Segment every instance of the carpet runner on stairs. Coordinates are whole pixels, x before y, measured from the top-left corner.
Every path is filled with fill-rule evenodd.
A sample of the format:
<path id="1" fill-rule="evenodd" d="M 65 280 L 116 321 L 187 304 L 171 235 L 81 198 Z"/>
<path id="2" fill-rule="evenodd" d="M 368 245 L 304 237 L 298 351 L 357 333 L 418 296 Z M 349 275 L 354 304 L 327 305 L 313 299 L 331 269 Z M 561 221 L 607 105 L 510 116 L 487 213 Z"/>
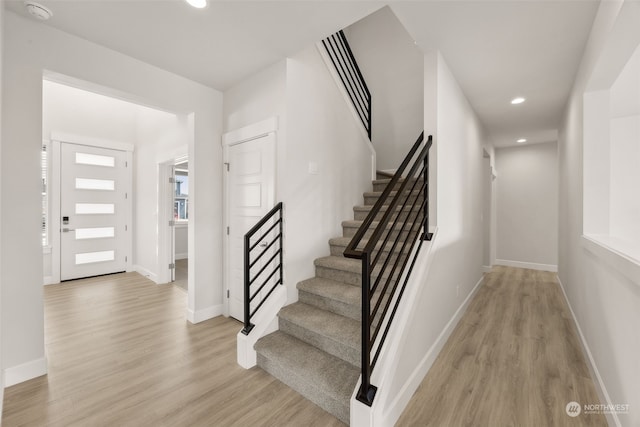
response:
<path id="1" fill-rule="evenodd" d="M 255 346 L 258 366 L 266 371 L 345 423 L 349 425 L 350 399 L 360 375 L 361 295 L 361 260 L 346 258 L 341 254 L 391 179 L 373 180 L 373 191 L 364 193 L 364 206 L 354 206 L 354 220 L 343 221 L 343 235 L 329 240 L 330 255 L 315 260 L 316 276 L 297 284 L 299 298 L 297 302 L 282 308 L 279 313 L 279 330 L 258 340 Z M 384 246 L 381 262 L 390 255 L 392 261 L 407 254 L 400 254 L 400 244 L 392 251 L 391 243 Z M 392 233 L 394 239 L 402 222 L 406 219 L 409 209 L 396 208 L 393 214 L 394 218 L 399 216 L 398 223 Z M 422 198 L 421 194 L 415 192 L 410 195 L 411 200 Z M 367 238 L 377 225 L 376 220 L 367 233 Z M 386 210 L 385 206 L 376 219 L 379 220 Z M 408 234 L 404 232 L 399 234 L 403 240 Z M 382 295 L 384 302 L 389 295 Z"/>

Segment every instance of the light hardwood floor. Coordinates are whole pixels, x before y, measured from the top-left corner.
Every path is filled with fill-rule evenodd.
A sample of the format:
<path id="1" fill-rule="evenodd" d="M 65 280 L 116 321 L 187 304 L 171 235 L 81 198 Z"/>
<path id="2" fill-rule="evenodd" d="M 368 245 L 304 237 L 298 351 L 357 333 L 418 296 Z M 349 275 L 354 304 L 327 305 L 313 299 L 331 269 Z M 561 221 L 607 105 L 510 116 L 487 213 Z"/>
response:
<path id="1" fill-rule="evenodd" d="M 600 403 L 569 311 L 554 274 L 531 270 L 497 267 L 485 277 L 485 281 L 397 423 L 398 426 L 518 426 L 522 427 L 565 426 L 607 426 L 604 415 L 589 415 L 581 414 L 574 418 L 568 416 L 565 411 L 567 403 L 574 401 L 584 404 Z"/>
<path id="2" fill-rule="evenodd" d="M 188 259 L 181 259 L 175 261 L 175 279 L 173 285 L 178 287 L 186 291 L 187 291 L 188 287 Z"/>
<path id="3" fill-rule="evenodd" d="M 220 317 L 191 326 L 185 319 L 186 294 L 175 286 L 155 284 L 135 273 L 127 273 L 45 287 L 45 331 L 50 374 L 9 388 L 5 392 L 3 426 L 288 426 L 343 426 L 341 422 L 257 367 L 246 371 L 237 365 L 235 337 L 241 326 L 240 322 Z"/>
<path id="4" fill-rule="evenodd" d="M 45 287 L 45 330 L 50 374 L 9 388 L 5 392 L 3 426 L 342 426 L 341 422 L 258 368 L 244 370 L 237 365 L 235 355 L 235 336 L 241 325 L 236 321 L 220 317 L 195 325 L 188 324 L 184 317 L 186 294 L 175 286 L 156 285 L 134 272 Z M 520 427 L 567 426 L 606 426 L 603 416 L 586 415 L 570 418 L 565 413 L 565 405 L 572 400 L 582 403 L 599 403 L 568 309 L 553 274 L 499 267 L 490 273 L 397 424 L 401 426 L 516 426 Z"/>

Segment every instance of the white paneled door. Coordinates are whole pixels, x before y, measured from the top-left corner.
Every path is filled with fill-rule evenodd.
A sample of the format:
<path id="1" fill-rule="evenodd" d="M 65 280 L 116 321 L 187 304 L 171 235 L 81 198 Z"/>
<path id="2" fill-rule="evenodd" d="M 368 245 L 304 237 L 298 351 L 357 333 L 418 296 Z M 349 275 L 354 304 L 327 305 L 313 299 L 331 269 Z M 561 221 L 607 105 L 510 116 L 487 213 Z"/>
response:
<path id="1" fill-rule="evenodd" d="M 274 206 L 275 186 L 275 134 L 269 134 L 250 141 L 232 145 L 228 149 L 228 159 L 229 165 L 227 194 L 229 226 L 229 252 L 228 256 L 229 266 L 229 315 L 243 321 L 244 311 L 244 235 Z M 261 267 L 256 264 L 255 269 Z M 268 259 L 268 255 L 263 258 Z"/>
<path id="2" fill-rule="evenodd" d="M 61 143 L 60 172 L 60 252 L 61 280 L 68 280 L 124 271 L 126 270 L 129 227 L 127 223 L 129 198 L 130 176 L 127 170 L 127 153 L 123 151 L 100 148 L 68 143 Z"/>

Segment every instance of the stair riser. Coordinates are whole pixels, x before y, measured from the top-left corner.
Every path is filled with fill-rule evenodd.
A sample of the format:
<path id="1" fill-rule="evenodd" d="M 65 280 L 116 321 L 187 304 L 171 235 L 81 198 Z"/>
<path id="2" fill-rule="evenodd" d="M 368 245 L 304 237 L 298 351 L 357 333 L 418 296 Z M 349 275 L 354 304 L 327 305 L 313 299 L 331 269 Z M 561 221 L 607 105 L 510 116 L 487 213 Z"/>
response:
<path id="1" fill-rule="evenodd" d="M 356 347 L 350 347 L 341 343 L 329 339 L 303 327 L 280 317 L 279 320 L 279 329 L 283 332 L 299 339 L 347 362 L 357 367 L 360 367 L 360 353 L 359 342 Z"/>
<path id="2" fill-rule="evenodd" d="M 396 229 L 391 231 L 391 235 L 390 240 L 395 239 L 399 237 L 402 239 L 406 239 L 409 235 L 410 226 L 408 224 L 405 231 L 401 231 Z M 353 237 L 356 233 L 358 229 L 357 227 L 343 226 L 343 237 Z M 365 233 L 363 238 L 366 239 L 370 238 L 376 228 L 369 228 Z M 382 239 L 386 238 L 388 231 L 385 230 L 381 235 Z M 417 224 L 413 229 L 418 229 Z"/>
<path id="3" fill-rule="evenodd" d="M 268 359 L 258 352 L 257 355 L 257 365 L 271 375 L 290 387 L 321 408 L 337 417 L 343 422 L 348 425 L 350 421 L 350 401 L 344 402 L 334 399 L 306 382 L 304 377 L 294 375 L 285 367 L 281 366 L 275 361 Z"/>
<path id="4" fill-rule="evenodd" d="M 321 296 L 300 290 L 298 291 L 299 301 L 319 308 L 325 310 L 359 321 L 361 318 L 361 309 L 360 304 L 352 305 L 339 301 L 334 300 Z"/>
<path id="5" fill-rule="evenodd" d="M 322 266 L 316 266 L 316 276 L 332 280 L 339 281 L 346 283 L 353 286 L 360 287 L 362 283 L 361 274 L 343 270 L 340 270 Z M 383 285 L 386 281 L 386 278 L 382 278 L 381 282 Z M 373 281 L 377 280 L 377 276 L 373 276 L 371 280 Z M 387 267 L 392 268 L 393 264 L 392 264 Z M 389 286 L 393 286 L 393 281 Z"/>
<path id="6" fill-rule="evenodd" d="M 373 185 L 373 191 L 383 191 L 387 187 L 388 183 L 378 183 L 374 182 Z M 394 186 L 394 190 L 395 190 L 399 189 L 402 184 L 402 180 Z M 412 181 L 411 183 L 407 184 L 407 187 L 404 189 L 410 189 L 413 185 Z M 418 189 L 423 185 L 420 181 L 416 186 L 415 188 Z"/>
<path id="7" fill-rule="evenodd" d="M 392 215 L 392 220 L 399 216 L 399 221 L 405 221 L 411 212 L 411 218 L 415 218 L 415 212 L 420 209 L 418 205 L 412 211 L 405 209 L 396 213 Z M 354 220 L 365 220 L 370 212 L 370 209 L 366 210 L 354 210 Z M 387 210 L 382 210 L 376 214 L 375 219 L 376 221 L 380 221 L 385 214 Z"/>
<path id="8" fill-rule="evenodd" d="M 364 198 L 364 204 L 370 206 L 368 205 L 373 206 L 377 201 L 380 196 L 381 195 L 365 195 Z M 412 203 L 412 204 L 416 202 L 416 200 L 420 202 L 423 200 L 423 195 L 410 195 L 408 196 L 409 202 L 407 203 Z"/>

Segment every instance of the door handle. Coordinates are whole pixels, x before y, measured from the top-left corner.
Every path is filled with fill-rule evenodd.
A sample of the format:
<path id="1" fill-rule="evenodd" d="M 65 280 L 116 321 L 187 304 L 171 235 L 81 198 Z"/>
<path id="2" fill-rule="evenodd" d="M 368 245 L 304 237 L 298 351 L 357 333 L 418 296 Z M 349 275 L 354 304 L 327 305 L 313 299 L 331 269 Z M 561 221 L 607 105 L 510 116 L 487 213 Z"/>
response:
<path id="1" fill-rule="evenodd" d="M 267 246 L 267 243 L 265 242 L 260 243 L 258 246 L 261 247 L 263 247 L 263 248 Z"/>
<path id="2" fill-rule="evenodd" d="M 64 228 L 63 227 L 62 232 L 67 233 L 65 232 L 75 231 L 75 229 Z"/>

